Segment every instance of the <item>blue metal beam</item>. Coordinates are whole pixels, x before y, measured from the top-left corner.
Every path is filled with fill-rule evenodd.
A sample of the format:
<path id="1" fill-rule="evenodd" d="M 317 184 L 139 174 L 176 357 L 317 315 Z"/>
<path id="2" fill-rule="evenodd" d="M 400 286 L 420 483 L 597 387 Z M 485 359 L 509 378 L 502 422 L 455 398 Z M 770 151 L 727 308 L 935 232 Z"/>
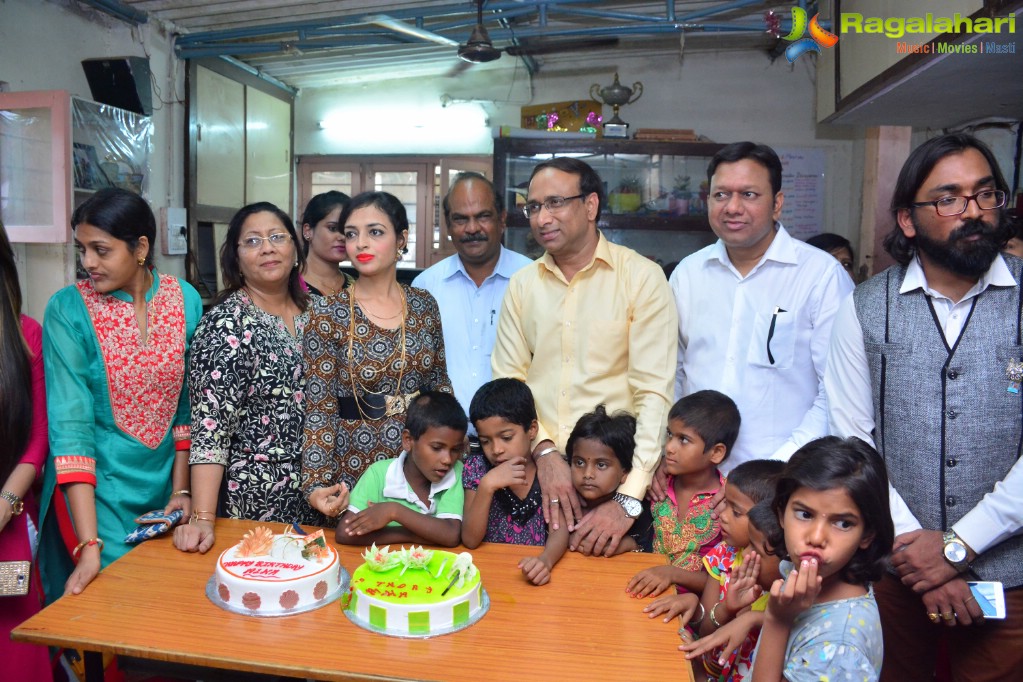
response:
<path id="1" fill-rule="evenodd" d="M 148 22 L 149 17 L 147 13 L 133 8 L 115 0 L 79 0 L 84 4 L 99 10 L 109 15 L 135 25 L 144 24 Z"/>

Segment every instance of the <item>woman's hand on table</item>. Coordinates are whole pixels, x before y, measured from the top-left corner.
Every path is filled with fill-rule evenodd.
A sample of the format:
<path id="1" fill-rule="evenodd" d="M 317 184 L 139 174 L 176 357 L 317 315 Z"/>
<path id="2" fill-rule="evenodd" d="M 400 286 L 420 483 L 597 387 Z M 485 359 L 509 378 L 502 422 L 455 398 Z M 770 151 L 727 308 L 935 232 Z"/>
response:
<path id="1" fill-rule="evenodd" d="M 175 547 L 181 551 L 205 553 L 211 549 L 215 542 L 214 525 L 213 521 L 195 520 L 179 526 L 174 529 L 173 540 Z"/>
<path id="2" fill-rule="evenodd" d="M 315 488 L 310 494 L 308 498 L 309 505 L 329 518 L 336 518 L 346 510 L 349 504 L 350 492 L 345 483 L 338 483 L 332 486 Z"/>
<path id="3" fill-rule="evenodd" d="M 164 514 L 168 514 L 179 508 L 182 512 L 182 517 L 178 524 L 186 524 L 192 512 L 192 500 L 190 495 L 185 493 L 177 493 L 172 495 L 164 509 Z"/>
<path id="4" fill-rule="evenodd" d="M 65 584 L 64 595 L 73 594 L 81 594 L 99 573 L 101 564 L 100 557 L 101 545 L 90 545 L 82 548 L 79 557 L 79 562 Z"/>

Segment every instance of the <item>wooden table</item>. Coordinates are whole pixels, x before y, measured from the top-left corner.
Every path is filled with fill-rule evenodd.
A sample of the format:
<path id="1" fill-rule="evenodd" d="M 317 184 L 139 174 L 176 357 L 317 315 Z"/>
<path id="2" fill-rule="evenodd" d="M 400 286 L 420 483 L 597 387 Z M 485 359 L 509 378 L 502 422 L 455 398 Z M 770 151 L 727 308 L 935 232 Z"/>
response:
<path id="1" fill-rule="evenodd" d="M 83 594 L 62 598 L 14 630 L 14 640 L 182 664 L 321 680 L 450 680 L 466 682 L 535 679 L 580 680 L 693 680 L 690 666 L 679 651 L 678 623 L 647 618 L 641 608 L 650 601 L 632 599 L 623 590 L 636 571 L 664 562 L 657 554 L 627 554 L 610 559 L 588 558 L 569 552 L 555 569 L 551 584 L 536 588 L 524 581 L 516 563 L 536 548 L 486 543 L 472 553 L 491 601 L 490 610 L 478 623 L 460 632 L 427 639 L 404 639 L 367 632 L 351 623 L 336 603 L 308 613 L 274 619 L 233 614 L 211 603 L 204 593 L 219 552 L 235 543 L 255 522 L 218 519 L 216 547 L 204 556 L 176 551 L 168 537 L 145 542 L 105 569 Z M 351 573 L 361 562 L 361 548 L 339 547 L 343 566 Z M 281 533 L 283 524 L 264 524 Z"/>

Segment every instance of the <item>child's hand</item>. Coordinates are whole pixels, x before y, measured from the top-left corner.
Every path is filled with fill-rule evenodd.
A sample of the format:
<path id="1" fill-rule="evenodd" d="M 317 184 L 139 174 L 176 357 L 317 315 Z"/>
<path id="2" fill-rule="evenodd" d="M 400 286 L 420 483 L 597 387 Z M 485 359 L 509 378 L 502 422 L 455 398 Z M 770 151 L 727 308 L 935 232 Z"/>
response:
<path id="1" fill-rule="evenodd" d="M 681 615 L 681 621 L 684 625 L 689 622 L 699 606 L 700 601 L 697 595 L 691 593 L 662 596 L 644 608 L 643 612 L 652 618 L 661 614 L 666 614 L 662 622 L 668 623 L 675 617 Z"/>
<path id="2" fill-rule="evenodd" d="M 642 570 L 631 579 L 627 586 L 626 590 L 631 596 L 640 598 L 659 595 L 674 584 L 671 579 L 674 566 L 658 566 Z"/>
<path id="3" fill-rule="evenodd" d="M 551 577 L 551 566 L 544 560 L 539 557 L 528 557 L 521 560 L 518 565 L 526 578 L 533 584 L 538 586 L 543 585 L 549 582 Z"/>
<path id="4" fill-rule="evenodd" d="M 743 642 L 751 629 L 752 621 L 747 618 L 737 618 L 698 640 L 679 646 L 679 650 L 686 652 L 685 656 L 686 660 L 694 660 L 704 655 L 711 657 L 717 652 L 717 667 L 722 667 L 726 665 L 730 656 Z"/>
<path id="5" fill-rule="evenodd" d="M 734 614 L 749 606 L 761 596 L 762 590 L 758 583 L 760 571 L 761 558 L 756 552 L 751 550 L 738 568 L 733 570 L 725 598 L 725 609 Z"/>
<path id="6" fill-rule="evenodd" d="M 525 483 L 525 458 L 521 457 L 516 457 L 505 461 L 495 467 L 484 476 L 481 480 L 481 484 L 485 482 L 495 490 L 506 488 L 512 485 Z"/>
<path id="7" fill-rule="evenodd" d="M 395 503 L 389 502 L 378 503 L 368 502 L 367 508 L 349 516 L 344 520 L 345 532 L 351 536 L 363 535 L 383 528 L 392 520 Z"/>
<path id="8" fill-rule="evenodd" d="M 776 580 L 772 586 L 767 612 L 768 617 L 790 626 L 797 616 L 811 606 L 821 590 L 822 578 L 818 576 L 818 565 L 816 559 L 804 560 L 797 569 L 793 569 L 786 580 Z"/>

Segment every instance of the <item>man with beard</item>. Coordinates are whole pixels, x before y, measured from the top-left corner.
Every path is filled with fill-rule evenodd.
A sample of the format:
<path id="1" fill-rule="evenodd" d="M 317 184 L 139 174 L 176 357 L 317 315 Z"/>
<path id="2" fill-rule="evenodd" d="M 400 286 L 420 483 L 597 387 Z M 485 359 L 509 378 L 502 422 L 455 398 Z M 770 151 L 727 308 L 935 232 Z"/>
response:
<path id="1" fill-rule="evenodd" d="M 506 216 L 501 196 L 487 178 L 476 172 L 463 172 L 456 176 L 442 202 L 443 213 L 449 236 L 457 253 L 426 269 L 414 279 L 412 285 L 429 291 L 437 301 L 441 314 L 448 374 L 456 396 L 466 413 L 476 389 L 491 379 L 491 358 L 502 300 L 512 275 L 531 262 L 529 258 L 501 246 Z"/>
<path id="2" fill-rule="evenodd" d="M 1023 663 L 1023 474 L 1020 457 L 1023 407 L 1023 299 L 1019 285 L 1023 261 L 998 253 L 1012 233 L 1003 210 L 1008 189 L 990 149 L 971 135 L 951 134 L 929 140 L 911 153 L 899 176 L 891 205 L 896 226 L 884 243 L 897 264 L 862 284 L 841 308 L 835 322 L 825 378 L 832 433 L 872 441 L 885 458 L 892 486 L 892 510 L 897 532 L 889 575 L 874 586 L 884 633 L 885 654 L 881 680 L 933 680 L 938 639 L 945 637 L 954 680 L 1016 680 Z M 1005 589 L 1007 619 L 985 621 L 977 597 L 966 581 L 999 581 Z"/>

